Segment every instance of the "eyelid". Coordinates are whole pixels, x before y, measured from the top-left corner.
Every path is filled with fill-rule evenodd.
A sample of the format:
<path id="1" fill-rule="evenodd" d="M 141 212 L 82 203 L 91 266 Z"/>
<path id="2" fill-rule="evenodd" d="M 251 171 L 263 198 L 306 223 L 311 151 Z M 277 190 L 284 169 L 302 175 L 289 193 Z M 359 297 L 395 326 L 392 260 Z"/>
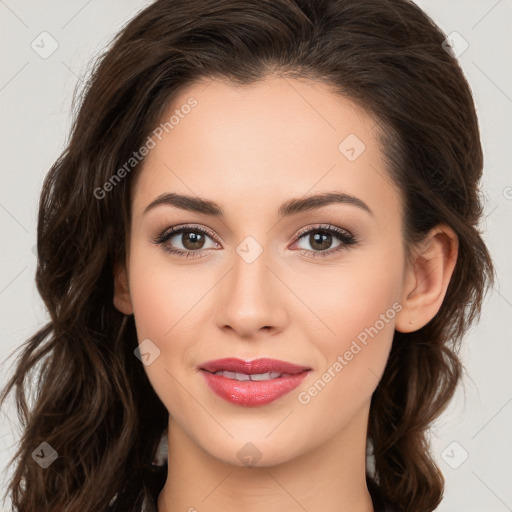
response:
<path id="1" fill-rule="evenodd" d="M 168 227 L 153 239 L 153 242 L 156 243 L 160 240 L 167 239 L 174 235 L 179 234 L 183 230 L 187 229 L 200 231 L 206 234 L 216 242 L 219 243 L 223 243 L 222 239 L 215 233 L 210 228 L 193 224 L 181 224 L 170 227 Z"/>
<path id="2" fill-rule="evenodd" d="M 349 237 L 357 238 L 355 234 L 344 228 L 339 227 L 331 224 L 316 224 L 318 225 L 308 226 L 301 229 L 295 236 L 295 240 L 299 239 L 305 234 L 310 233 L 308 232 L 319 230 L 317 231 L 325 230 L 331 232 L 338 232 L 345 235 Z"/>

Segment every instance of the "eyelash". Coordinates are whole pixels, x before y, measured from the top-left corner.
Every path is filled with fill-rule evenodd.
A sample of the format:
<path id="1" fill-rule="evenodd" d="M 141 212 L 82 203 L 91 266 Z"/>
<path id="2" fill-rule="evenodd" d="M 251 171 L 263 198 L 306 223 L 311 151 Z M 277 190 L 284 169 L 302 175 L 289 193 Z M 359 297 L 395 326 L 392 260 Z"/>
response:
<path id="1" fill-rule="evenodd" d="M 357 238 L 351 233 L 343 229 L 330 225 L 319 225 L 300 231 L 297 235 L 294 244 L 306 235 L 317 232 L 331 234 L 342 242 L 337 248 L 321 251 L 313 251 L 305 249 L 300 249 L 301 254 L 311 258 L 326 257 L 339 252 L 348 248 L 348 246 L 356 245 L 358 242 Z M 215 239 L 213 233 L 206 229 L 195 226 L 185 225 L 171 228 L 163 232 L 151 241 L 152 243 L 162 246 L 165 251 L 183 258 L 197 258 L 196 254 L 200 253 L 209 249 L 197 250 L 198 251 L 176 249 L 165 245 L 170 239 L 177 235 L 188 231 L 201 233 Z M 306 255 L 313 252 L 313 256 Z"/>

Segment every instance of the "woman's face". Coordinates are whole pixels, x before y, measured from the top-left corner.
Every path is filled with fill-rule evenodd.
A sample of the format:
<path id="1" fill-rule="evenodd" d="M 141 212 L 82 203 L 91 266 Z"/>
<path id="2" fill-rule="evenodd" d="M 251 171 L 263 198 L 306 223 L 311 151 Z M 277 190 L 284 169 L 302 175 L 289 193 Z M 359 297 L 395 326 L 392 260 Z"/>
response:
<path id="1" fill-rule="evenodd" d="M 335 440 L 348 443 L 356 436 L 364 436 L 371 396 L 383 372 L 389 354 L 407 272 L 402 234 L 401 197 L 385 170 L 383 155 L 377 141 L 379 126 L 361 110 L 315 81 L 269 78 L 257 84 L 238 88 L 219 81 L 192 85 L 175 100 L 164 122 L 174 114 L 173 128 L 156 137 L 133 188 L 132 221 L 126 271 L 130 299 L 124 300 L 117 291 L 116 306 L 128 314 L 133 311 L 147 375 L 177 428 L 205 452 L 225 462 L 241 466 L 252 449 L 254 462 L 263 465 L 284 462 Z M 290 377 L 279 377 L 263 384 L 206 374 L 204 362 L 233 357 L 243 361 L 266 358 L 289 362 L 309 369 L 300 378 L 292 377 L 295 388 L 280 396 L 281 385 L 288 386 Z M 337 200 L 308 201 L 308 197 L 337 194 Z M 169 229 L 185 226 L 189 231 L 169 235 Z M 217 394 L 208 383 L 214 381 L 224 389 Z"/>

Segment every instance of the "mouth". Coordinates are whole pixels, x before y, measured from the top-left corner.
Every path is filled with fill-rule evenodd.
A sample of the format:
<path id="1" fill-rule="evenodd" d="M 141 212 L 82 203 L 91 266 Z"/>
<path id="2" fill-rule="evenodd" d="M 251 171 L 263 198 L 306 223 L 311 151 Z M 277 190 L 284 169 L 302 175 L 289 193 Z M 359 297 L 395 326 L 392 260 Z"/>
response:
<path id="1" fill-rule="evenodd" d="M 307 376 L 311 368 L 294 364 L 289 362 L 266 358 L 247 361 L 234 358 L 226 358 L 203 363 L 199 367 L 210 389 L 219 397 L 231 403 L 244 406 L 258 406 L 267 404 L 287 394 L 298 386 Z"/>

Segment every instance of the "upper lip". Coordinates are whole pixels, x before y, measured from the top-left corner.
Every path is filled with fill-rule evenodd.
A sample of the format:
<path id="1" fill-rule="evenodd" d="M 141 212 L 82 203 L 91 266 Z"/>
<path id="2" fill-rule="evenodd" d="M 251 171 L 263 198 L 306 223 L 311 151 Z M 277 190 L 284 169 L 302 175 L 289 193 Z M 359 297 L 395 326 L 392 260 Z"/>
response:
<path id="1" fill-rule="evenodd" d="M 228 371 L 238 373 L 243 373 L 248 375 L 268 373 L 269 372 L 275 372 L 287 374 L 297 374 L 311 369 L 311 368 L 295 364 L 285 361 L 267 358 L 263 358 L 246 361 L 236 358 L 224 358 L 206 362 L 199 365 L 200 369 L 213 373 L 220 371 Z"/>

